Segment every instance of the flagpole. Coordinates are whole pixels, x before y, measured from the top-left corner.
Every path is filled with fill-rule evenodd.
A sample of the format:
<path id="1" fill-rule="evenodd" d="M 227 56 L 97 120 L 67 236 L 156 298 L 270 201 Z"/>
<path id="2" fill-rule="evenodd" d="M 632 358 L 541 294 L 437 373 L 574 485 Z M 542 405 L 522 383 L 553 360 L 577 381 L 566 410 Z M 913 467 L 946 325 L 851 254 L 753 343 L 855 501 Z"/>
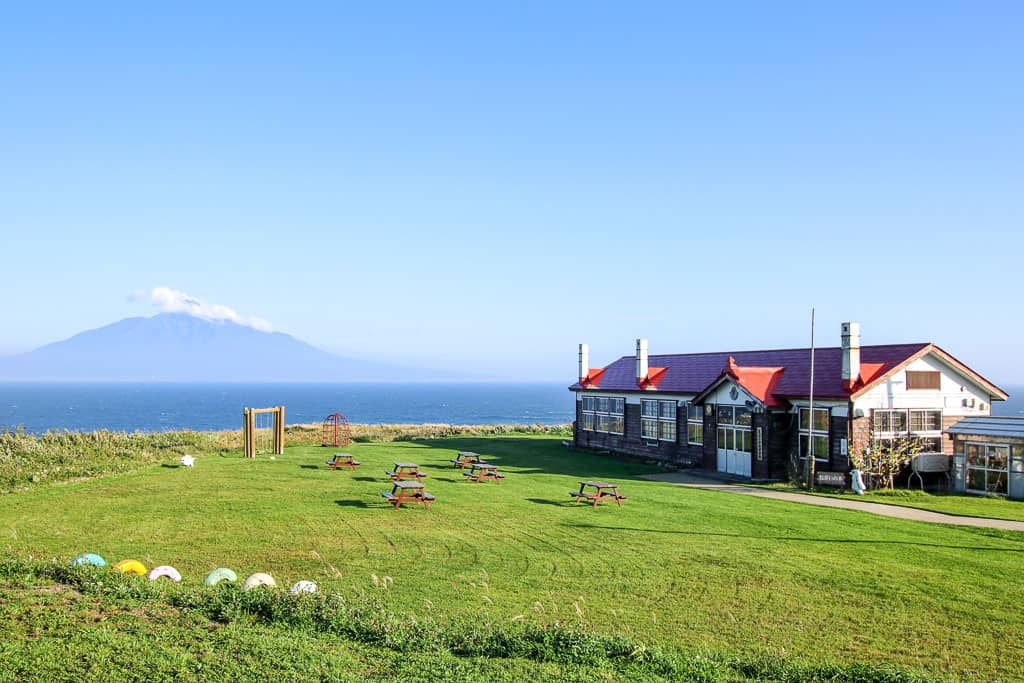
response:
<path id="1" fill-rule="evenodd" d="M 809 409 L 808 447 L 807 452 L 807 485 L 808 489 L 813 489 L 814 485 L 815 464 L 814 441 L 814 376 L 815 366 L 814 359 L 815 355 L 814 334 L 815 311 L 812 306 L 811 315 L 810 365 Z"/>

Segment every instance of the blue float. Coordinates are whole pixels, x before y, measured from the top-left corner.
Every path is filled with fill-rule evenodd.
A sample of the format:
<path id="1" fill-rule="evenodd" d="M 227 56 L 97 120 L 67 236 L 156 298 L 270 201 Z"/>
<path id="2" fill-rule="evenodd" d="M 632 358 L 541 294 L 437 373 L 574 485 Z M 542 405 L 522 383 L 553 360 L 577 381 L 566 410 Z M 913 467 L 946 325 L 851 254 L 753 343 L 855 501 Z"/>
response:
<path id="1" fill-rule="evenodd" d="M 83 553 L 75 558 L 72 562 L 73 567 L 74 566 L 90 565 L 100 567 L 105 567 L 107 563 L 102 557 L 94 553 Z"/>

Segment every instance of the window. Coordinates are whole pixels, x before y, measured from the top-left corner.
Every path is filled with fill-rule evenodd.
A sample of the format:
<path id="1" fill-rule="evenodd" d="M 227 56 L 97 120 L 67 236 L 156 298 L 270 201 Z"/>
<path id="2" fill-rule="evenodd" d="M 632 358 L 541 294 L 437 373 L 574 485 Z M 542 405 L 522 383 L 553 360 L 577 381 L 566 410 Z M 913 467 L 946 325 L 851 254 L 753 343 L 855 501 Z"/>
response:
<path id="1" fill-rule="evenodd" d="M 914 441 L 921 454 L 936 454 L 942 452 L 942 411 L 931 409 L 888 409 L 884 410 L 874 410 L 872 414 L 874 442 L 883 448 L 892 448 L 896 441 L 909 439 Z"/>
<path id="2" fill-rule="evenodd" d="M 966 488 L 975 491 L 988 493 L 1007 494 L 1009 452 L 1009 446 L 1000 444 L 989 444 L 967 443 L 966 447 L 967 475 Z"/>
<path id="3" fill-rule="evenodd" d="M 588 431 L 594 431 L 621 435 L 624 434 L 624 412 L 625 398 L 584 396 L 582 400 L 582 429 Z"/>
<path id="4" fill-rule="evenodd" d="M 910 432 L 941 431 L 941 411 L 937 410 L 910 410 Z"/>
<path id="5" fill-rule="evenodd" d="M 678 404 L 674 401 L 652 400 L 641 400 L 641 438 L 652 440 L 671 441 L 677 441 L 676 413 Z"/>
<path id="6" fill-rule="evenodd" d="M 799 451 L 801 459 L 805 458 L 813 451 L 814 460 L 828 461 L 829 456 L 829 432 L 830 410 L 815 408 L 812 417 L 810 408 L 799 408 Z"/>
<path id="7" fill-rule="evenodd" d="M 692 403 L 687 403 L 687 444 L 703 445 L 703 415 L 702 406 Z"/>
<path id="8" fill-rule="evenodd" d="M 908 371 L 906 373 L 906 388 L 909 390 L 939 390 L 941 386 L 941 373 L 938 371 Z"/>
<path id="9" fill-rule="evenodd" d="M 719 405 L 717 409 L 718 422 L 717 439 L 718 437 L 717 448 L 721 450 L 728 450 L 741 451 L 749 453 L 752 451 L 752 436 L 751 432 L 752 416 L 750 409 L 742 406 Z"/>

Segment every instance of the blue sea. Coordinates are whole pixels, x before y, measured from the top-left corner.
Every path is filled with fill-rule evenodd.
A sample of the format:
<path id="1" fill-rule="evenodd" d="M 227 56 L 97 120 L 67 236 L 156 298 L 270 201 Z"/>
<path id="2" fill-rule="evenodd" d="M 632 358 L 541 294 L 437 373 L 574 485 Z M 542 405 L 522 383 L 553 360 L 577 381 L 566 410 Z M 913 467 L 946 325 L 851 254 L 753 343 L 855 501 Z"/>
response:
<path id="1" fill-rule="evenodd" d="M 37 434 L 51 429 L 79 431 L 101 429 L 116 431 L 220 430 L 241 428 L 243 407 L 286 406 L 286 423 L 319 423 L 330 413 L 341 412 L 353 423 L 542 424 L 564 424 L 574 420 L 573 395 L 567 390 L 570 380 L 562 383 L 526 384 L 218 384 L 120 383 L 0 383 L 0 428 L 23 428 Z"/>
<path id="2" fill-rule="evenodd" d="M 565 383 L 531 384 L 249 384 L 67 383 L 0 383 L 0 429 L 22 427 L 37 434 L 52 429 L 84 430 L 105 429 L 117 431 L 217 430 L 240 428 L 243 407 L 286 406 L 286 423 L 316 423 L 332 412 L 341 412 L 353 423 L 541 424 L 567 424 L 574 419 L 573 397 Z M 993 404 L 993 414 L 1024 416 L 1024 387 L 1009 387 L 1010 400 Z"/>

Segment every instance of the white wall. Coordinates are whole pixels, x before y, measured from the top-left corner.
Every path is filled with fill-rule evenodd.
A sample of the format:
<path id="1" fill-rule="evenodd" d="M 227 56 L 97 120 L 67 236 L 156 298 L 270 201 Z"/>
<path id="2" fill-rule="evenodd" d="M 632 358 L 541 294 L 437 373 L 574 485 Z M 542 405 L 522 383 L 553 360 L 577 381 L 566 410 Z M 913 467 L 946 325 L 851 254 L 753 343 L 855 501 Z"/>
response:
<path id="1" fill-rule="evenodd" d="M 907 367 L 856 399 L 854 403 L 855 414 L 861 410 L 865 416 L 873 409 L 896 408 L 926 408 L 941 409 L 944 415 L 959 416 L 987 415 L 991 413 L 988 393 L 981 386 L 934 355 L 929 354 L 912 363 Z M 940 390 L 907 390 L 905 370 L 918 371 L 941 371 Z M 974 399 L 974 408 L 963 406 L 964 399 Z"/>
<path id="2" fill-rule="evenodd" d="M 704 403 L 709 403 L 727 405 L 736 405 L 743 406 L 747 400 L 752 400 L 758 403 L 761 402 L 743 387 L 732 380 L 728 379 L 714 391 L 705 398 Z M 738 390 L 736 400 L 729 395 L 734 387 Z"/>
<path id="3" fill-rule="evenodd" d="M 814 404 L 814 409 L 829 409 L 832 416 L 839 417 L 848 417 L 849 409 L 849 405 L 848 401 L 822 400 L 815 399 Z M 805 399 L 803 400 L 793 400 L 790 412 L 797 413 L 800 408 L 809 408 L 809 401 Z"/>
<path id="4" fill-rule="evenodd" d="M 585 396 L 625 398 L 627 404 L 635 405 L 639 405 L 642 400 L 674 400 L 680 405 L 693 399 L 694 394 L 667 394 L 655 391 L 644 392 L 643 394 L 608 391 L 594 392 L 596 391 L 581 391 L 576 393 L 578 403 Z"/>

